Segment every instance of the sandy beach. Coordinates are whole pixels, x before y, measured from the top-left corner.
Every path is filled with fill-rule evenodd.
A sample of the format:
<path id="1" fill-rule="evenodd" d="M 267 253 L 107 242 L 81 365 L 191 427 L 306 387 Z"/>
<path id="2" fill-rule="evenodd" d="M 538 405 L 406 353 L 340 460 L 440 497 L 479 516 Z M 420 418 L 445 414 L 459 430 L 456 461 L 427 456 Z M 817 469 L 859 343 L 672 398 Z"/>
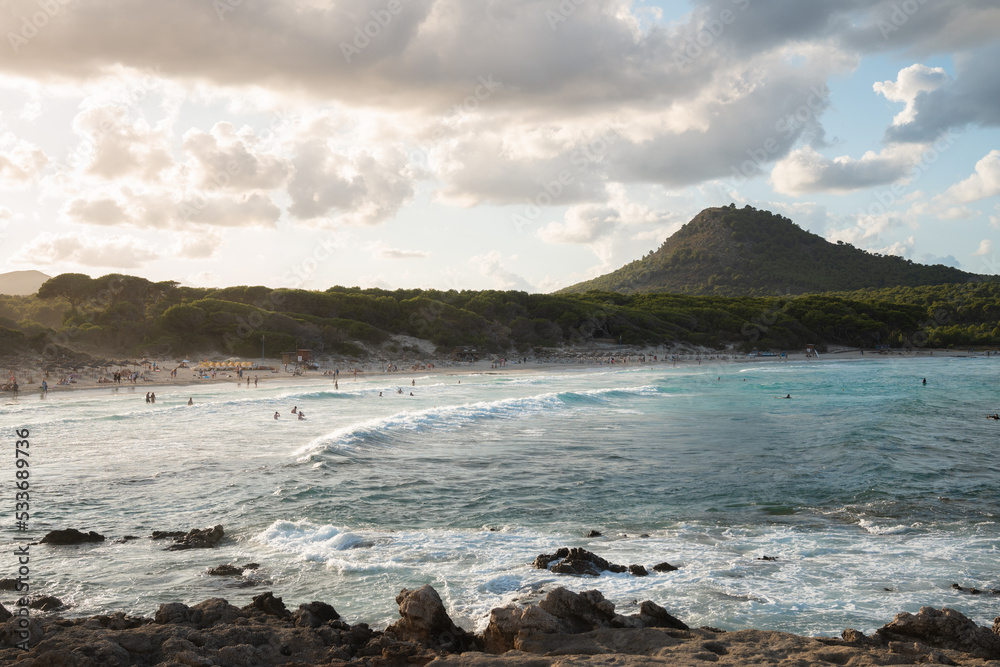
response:
<path id="1" fill-rule="evenodd" d="M 436 375 L 453 376 L 483 373 L 502 374 L 522 374 L 567 369 L 592 369 L 634 367 L 666 367 L 688 368 L 706 365 L 739 365 L 802 362 L 818 362 L 888 358 L 901 359 L 984 356 L 993 352 L 934 349 L 900 350 L 860 350 L 856 348 L 832 348 L 826 352 L 810 354 L 804 351 L 753 354 L 705 349 L 682 350 L 606 347 L 596 347 L 554 349 L 551 354 L 505 358 L 499 355 L 488 355 L 473 362 L 431 357 L 420 360 L 395 361 L 372 357 L 362 360 L 349 360 L 320 357 L 315 360 L 318 369 L 282 364 L 281 359 L 241 360 L 248 365 L 241 378 L 234 366 L 227 366 L 219 354 L 199 360 L 151 359 L 143 364 L 121 364 L 103 360 L 49 365 L 47 374 L 40 360 L 25 359 L 7 360 L 0 366 L 6 383 L 16 378 L 21 396 L 40 392 L 44 379 L 50 393 L 88 389 L 131 387 L 153 391 L 164 388 L 229 383 L 245 387 L 292 383 L 351 383 L 354 379 L 393 378 L 409 381 L 418 376 Z M 115 371 L 123 374 L 119 385 L 113 380 Z"/>

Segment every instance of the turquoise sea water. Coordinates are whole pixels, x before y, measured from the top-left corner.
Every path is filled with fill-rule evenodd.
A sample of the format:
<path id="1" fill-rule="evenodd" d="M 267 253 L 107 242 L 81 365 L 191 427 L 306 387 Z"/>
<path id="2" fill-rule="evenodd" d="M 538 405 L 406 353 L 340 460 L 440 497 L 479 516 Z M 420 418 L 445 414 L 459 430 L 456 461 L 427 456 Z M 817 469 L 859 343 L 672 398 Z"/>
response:
<path id="1" fill-rule="evenodd" d="M 377 376 L 331 383 L 236 388 L 234 384 L 158 390 L 156 405 L 144 404 L 145 388 L 100 389 L 22 398 L 1 407 L 9 460 L 0 469 L 13 482 L 13 428 L 31 428 L 32 536 L 39 538 L 52 528 L 95 530 L 110 537 L 104 544 L 63 548 L 32 546 L 31 576 L 37 591 L 70 601 L 72 616 L 112 611 L 151 614 L 162 601 L 193 603 L 220 595 L 241 606 L 262 590 L 272 590 L 290 606 L 315 599 L 331 603 L 349 621 L 383 626 L 397 617 L 394 597 L 401 588 L 433 583 L 460 625 L 482 629 L 490 609 L 512 601 L 530 601 L 552 586 L 601 590 L 625 614 L 637 611 L 635 601 L 652 599 L 692 625 L 776 629 L 808 634 L 837 634 L 847 626 L 870 632 L 900 611 L 948 605 L 987 625 L 1000 613 L 1000 596 L 961 594 L 951 584 L 1000 589 L 1000 423 L 983 418 L 1000 410 L 997 361 L 980 357 L 848 361 L 737 363 L 672 368 L 669 364 L 593 368 L 561 367 L 536 373 L 416 376 Z M 619 564 L 672 562 L 680 570 L 641 578 L 623 574 L 577 579 L 531 568 L 536 554 L 579 545 Z M 218 549 L 163 552 L 163 542 L 113 540 L 158 530 L 184 530 L 222 523 L 229 539 Z M 257 588 L 203 573 L 209 565 L 260 562 Z M 0 576 L 13 576 L 16 562 L 0 556 Z M 306 412 L 308 420 L 293 421 L 293 404 Z"/>

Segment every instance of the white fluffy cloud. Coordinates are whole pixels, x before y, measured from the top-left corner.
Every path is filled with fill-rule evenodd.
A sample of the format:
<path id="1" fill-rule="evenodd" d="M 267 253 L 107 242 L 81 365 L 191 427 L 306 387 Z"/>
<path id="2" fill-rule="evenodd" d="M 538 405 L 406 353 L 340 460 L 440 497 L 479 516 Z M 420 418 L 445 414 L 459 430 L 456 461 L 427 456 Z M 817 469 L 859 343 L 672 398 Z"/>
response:
<path id="1" fill-rule="evenodd" d="M 259 141 L 252 129 L 247 128 L 237 131 L 231 123 L 219 122 L 208 133 L 193 129 L 184 134 L 183 149 L 195 160 L 194 175 L 196 185 L 201 188 L 218 187 L 222 189 L 247 190 L 273 190 L 284 184 L 290 172 L 288 161 L 281 157 L 258 150 Z"/>
<path id="2" fill-rule="evenodd" d="M 823 156 L 811 147 L 799 148 L 776 164 L 771 174 L 771 182 L 775 190 L 781 193 L 793 195 L 815 192 L 843 192 L 896 182 L 906 178 L 920 161 L 924 146 L 915 144 L 890 145 L 880 152 L 868 151 L 858 160 L 845 155 L 831 159 Z"/>
<path id="3" fill-rule="evenodd" d="M 902 102 L 906 105 L 903 111 L 896 115 L 893 120 L 893 125 L 902 125 L 912 122 L 916 116 L 916 99 L 919 94 L 935 90 L 944 84 L 951 80 L 943 68 L 930 68 L 920 64 L 914 64 L 900 71 L 896 81 L 890 81 L 876 82 L 873 86 L 874 91 L 881 94 L 890 101 Z"/>
<path id="4" fill-rule="evenodd" d="M 412 178 L 407 174 L 407 159 L 405 154 L 398 150 L 389 149 L 382 151 L 359 150 L 347 153 L 337 151 L 324 144 L 301 145 L 293 161 L 295 172 L 288 186 L 288 193 L 292 200 L 289 212 L 299 220 L 321 219 L 332 213 L 348 224 L 367 225 L 380 223 L 393 217 L 399 209 L 414 194 Z"/>
<path id="5" fill-rule="evenodd" d="M 115 235 L 103 238 L 99 238 L 75 234 L 61 234 L 43 233 L 21 248 L 11 259 L 12 263 L 35 265 L 45 265 L 62 267 L 68 264 L 81 266 L 120 269 L 132 269 L 141 268 L 149 261 L 157 258 L 160 253 L 145 242 L 134 237 Z"/>
<path id="6" fill-rule="evenodd" d="M 967 178 L 948 189 L 942 197 L 942 201 L 956 203 L 969 203 L 1000 194 L 1000 150 L 995 149 L 977 162 L 974 173 Z"/>
<path id="7" fill-rule="evenodd" d="M 5 132 L 0 138 L 0 184 L 13 189 L 27 186 L 38 178 L 48 162 L 48 158 L 37 146 L 17 137 L 12 132 Z"/>
<path id="8" fill-rule="evenodd" d="M 992 240 L 988 239 L 983 239 L 979 244 L 976 250 L 971 254 L 974 256 L 982 256 L 991 255 L 993 252 L 993 244 Z"/>
<path id="9" fill-rule="evenodd" d="M 503 256 L 499 251 L 493 250 L 488 253 L 473 257 L 468 261 L 471 265 L 479 267 L 480 274 L 489 280 L 492 288 L 499 290 L 517 290 L 531 292 L 535 291 L 532 285 L 521 276 L 506 268 Z"/>

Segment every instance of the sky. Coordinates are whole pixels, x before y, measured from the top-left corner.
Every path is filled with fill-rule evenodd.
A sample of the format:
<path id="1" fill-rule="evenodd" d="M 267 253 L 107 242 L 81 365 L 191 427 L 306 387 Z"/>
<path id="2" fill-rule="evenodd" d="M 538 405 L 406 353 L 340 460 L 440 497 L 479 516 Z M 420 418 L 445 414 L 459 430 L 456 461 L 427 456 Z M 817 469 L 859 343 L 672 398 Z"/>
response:
<path id="1" fill-rule="evenodd" d="M 575 0 L 0 0 L 0 272 L 35 269 L 48 273 L 123 273 L 195 286 L 259 285 L 323 289 L 336 285 L 386 288 L 503 289 L 548 292 L 610 271 L 655 249 L 703 208 L 734 203 L 780 212 L 808 231 L 869 250 L 986 274 L 1000 274 L 1000 2 L 993 0 L 696 0 L 689 2 Z"/>

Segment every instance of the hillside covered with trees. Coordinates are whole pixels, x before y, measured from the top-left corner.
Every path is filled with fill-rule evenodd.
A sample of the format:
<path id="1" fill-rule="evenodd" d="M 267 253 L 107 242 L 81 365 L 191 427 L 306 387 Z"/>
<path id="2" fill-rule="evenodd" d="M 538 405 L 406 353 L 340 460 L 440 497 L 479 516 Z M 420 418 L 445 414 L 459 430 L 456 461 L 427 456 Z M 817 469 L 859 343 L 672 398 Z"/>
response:
<path id="1" fill-rule="evenodd" d="M 967 282 L 977 276 L 945 265 L 926 266 L 900 257 L 869 252 L 845 243 L 832 243 L 797 226 L 788 218 L 748 206 L 739 209 L 731 206 L 705 209 L 648 255 L 608 274 L 560 290 L 563 294 L 597 291 L 629 293 L 650 292 L 736 296 L 782 295 L 908 286 L 936 285 Z"/>
<path id="2" fill-rule="evenodd" d="M 743 349 L 802 349 L 805 344 L 909 347 L 994 346 L 1000 343 L 1000 283 L 973 281 L 961 284 L 873 289 L 840 293 L 754 297 L 697 296 L 657 292 L 641 293 L 531 294 L 513 291 L 388 290 L 335 287 L 322 291 L 255 287 L 195 288 L 118 274 L 93 279 L 81 274 L 64 274 L 48 280 L 36 295 L 0 297 L 0 355 L 16 352 L 55 355 L 78 350 L 116 359 L 143 356 L 179 357 L 207 353 L 272 358 L 300 346 L 324 355 L 353 358 L 372 353 L 419 355 L 394 336 L 401 335 L 432 341 L 445 356 L 454 346 L 474 346 L 492 353 L 526 353 L 536 349 L 603 342 L 642 346 L 685 345 Z"/>

